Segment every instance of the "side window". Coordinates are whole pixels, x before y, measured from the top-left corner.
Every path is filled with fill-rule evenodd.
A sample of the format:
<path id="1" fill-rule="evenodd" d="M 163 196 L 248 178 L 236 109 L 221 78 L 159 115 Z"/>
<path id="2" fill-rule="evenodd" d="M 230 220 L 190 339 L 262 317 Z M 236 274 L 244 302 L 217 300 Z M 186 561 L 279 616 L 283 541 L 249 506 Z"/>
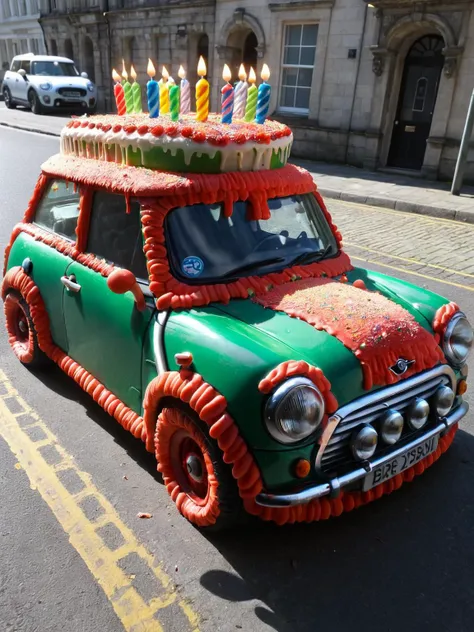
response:
<path id="1" fill-rule="evenodd" d="M 21 68 L 27 73 L 25 74 L 30 74 L 31 70 L 31 61 L 29 60 L 22 60 L 21 64 Z"/>
<path id="2" fill-rule="evenodd" d="M 54 232 L 72 241 L 76 240 L 76 229 L 79 213 L 79 207 L 80 199 L 78 190 L 74 191 L 74 187 L 72 183 L 68 183 L 62 180 L 51 181 L 36 210 L 34 222 L 43 228 Z"/>
<path id="3" fill-rule="evenodd" d="M 20 60 L 13 60 L 11 66 L 11 71 L 16 72 L 20 69 Z"/>
<path id="4" fill-rule="evenodd" d="M 87 246 L 87 251 L 114 264 L 127 269 L 134 273 L 136 277 L 144 280 L 148 279 L 145 255 L 143 251 L 143 242 L 140 217 L 140 206 L 137 200 L 130 201 L 130 212 L 127 214 L 126 201 L 124 196 L 99 191 L 94 194 L 89 229 L 89 234 Z"/>

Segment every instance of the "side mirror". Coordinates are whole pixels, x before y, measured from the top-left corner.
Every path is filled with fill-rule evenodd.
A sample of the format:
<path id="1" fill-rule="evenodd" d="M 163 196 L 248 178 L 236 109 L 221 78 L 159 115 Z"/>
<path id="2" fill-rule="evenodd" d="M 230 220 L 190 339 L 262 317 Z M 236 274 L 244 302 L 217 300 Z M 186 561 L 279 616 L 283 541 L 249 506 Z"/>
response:
<path id="1" fill-rule="evenodd" d="M 87 79 L 88 79 L 88 73 L 84 72 L 81 72 L 80 75 L 82 78 Z"/>
<path id="2" fill-rule="evenodd" d="M 117 294 L 123 294 L 129 291 L 134 295 L 136 306 L 139 311 L 144 311 L 146 307 L 145 298 L 141 289 L 133 273 L 128 270 L 122 269 L 114 269 L 107 279 L 107 287 L 113 292 Z"/>
<path id="3" fill-rule="evenodd" d="M 27 75 L 25 70 L 23 69 L 19 69 L 18 72 L 23 78 L 26 82 L 27 80 Z"/>

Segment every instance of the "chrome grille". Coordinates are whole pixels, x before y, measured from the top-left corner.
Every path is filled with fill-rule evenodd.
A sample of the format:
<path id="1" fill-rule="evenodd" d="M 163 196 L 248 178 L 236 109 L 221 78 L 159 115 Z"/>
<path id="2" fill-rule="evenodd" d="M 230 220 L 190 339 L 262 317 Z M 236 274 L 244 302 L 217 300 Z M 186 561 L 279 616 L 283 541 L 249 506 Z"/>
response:
<path id="1" fill-rule="evenodd" d="M 455 390 L 455 377 L 451 368 L 446 365 L 442 365 L 386 388 L 380 390 L 358 399 L 343 407 L 330 418 L 328 426 L 321 440 L 321 446 L 316 459 L 316 464 L 319 469 L 326 474 L 340 472 L 356 464 L 350 449 L 350 439 L 355 429 L 362 424 L 372 423 L 388 408 L 393 408 L 403 413 L 417 396 L 427 400 L 434 394 L 439 385 L 443 383 L 448 385 Z M 376 455 L 395 449 L 406 439 L 410 439 L 417 434 L 421 435 L 429 428 L 429 424 L 420 431 L 411 431 L 406 426 L 399 442 L 391 447 L 381 445 L 377 448 Z"/>

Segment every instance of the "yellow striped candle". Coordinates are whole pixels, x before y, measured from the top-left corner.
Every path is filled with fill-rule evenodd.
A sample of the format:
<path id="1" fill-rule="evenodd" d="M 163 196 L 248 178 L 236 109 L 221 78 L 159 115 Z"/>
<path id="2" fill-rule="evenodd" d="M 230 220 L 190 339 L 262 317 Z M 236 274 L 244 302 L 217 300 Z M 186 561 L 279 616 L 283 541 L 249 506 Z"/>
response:
<path id="1" fill-rule="evenodd" d="M 169 87 L 168 84 L 169 74 L 165 66 L 163 66 L 162 71 L 162 81 L 159 82 L 160 88 L 160 113 L 163 114 L 169 113 L 170 109 Z"/>
<path id="2" fill-rule="evenodd" d="M 207 121 L 209 112 L 209 83 L 204 77 L 207 71 L 205 62 L 202 55 L 199 60 L 197 72 L 201 78 L 196 85 L 196 120 L 204 122 Z"/>

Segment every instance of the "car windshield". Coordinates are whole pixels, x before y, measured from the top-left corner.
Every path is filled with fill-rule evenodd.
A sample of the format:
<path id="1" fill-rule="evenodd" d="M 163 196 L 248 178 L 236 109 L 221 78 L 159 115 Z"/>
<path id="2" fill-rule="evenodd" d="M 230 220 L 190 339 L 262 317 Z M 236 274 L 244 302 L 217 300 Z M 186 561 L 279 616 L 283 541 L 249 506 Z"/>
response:
<path id="1" fill-rule="evenodd" d="M 72 77 L 79 76 L 79 73 L 73 63 L 54 61 L 32 61 L 32 74 L 42 76 L 65 76 Z"/>
<path id="2" fill-rule="evenodd" d="M 200 204 L 174 209 L 167 217 L 165 227 L 170 263 L 175 275 L 189 283 L 215 282 L 253 275 L 261 275 L 277 271 L 295 264 L 309 263 L 338 254 L 337 242 L 313 194 L 305 194 L 267 200 L 272 217 L 266 220 L 248 220 L 248 202 L 239 201 L 234 203 L 232 217 L 225 217 L 223 204 Z"/>

